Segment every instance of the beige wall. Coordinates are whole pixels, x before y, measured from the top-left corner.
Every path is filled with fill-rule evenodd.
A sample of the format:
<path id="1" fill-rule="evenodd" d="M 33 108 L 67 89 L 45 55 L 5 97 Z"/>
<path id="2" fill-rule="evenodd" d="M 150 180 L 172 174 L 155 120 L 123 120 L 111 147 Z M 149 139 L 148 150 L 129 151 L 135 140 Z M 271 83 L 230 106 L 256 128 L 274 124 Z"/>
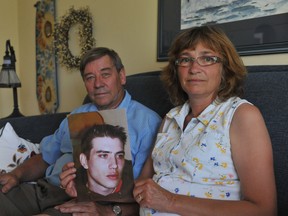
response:
<path id="1" fill-rule="evenodd" d="M 106 0 L 56 0 L 56 9 L 58 21 L 73 5 L 75 9 L 88 6 L 93 18 L 93 25 L 94 37 L 96 40 L 96 46 L 106 46 L 115 49 L 121 56 L 128 75 L 147 71 L 160 70 L 166 63 L 156 61 L 157 31 L 157 0 L 120 0 L 116 1 Z M 36 76 L 35 53 L 35 16 L 36 10 L 34 6 L 37 0 L 0 0 L 0 13 L 2 17 L 0 20 L 0 54 L 4 55 L 5 45 L 6 39 L 10 39 L 15 49 L 17 57 L 17 72 L 22 82 L 22 88 L 18 89 L 20 109 L 24 115 L 34 115 L 39 114 L 38 106 L 36 98 Z M 59 95 L 60 105 L 57 112 L 69 111 L 81 104 L 85 94 L 85 90 L 78 70 L 70 71 L 60 65 L 58 68 Z M 277 55 L 267 55 L 243 57 L 245 64 L 252 65 L 287 64 L 288 54 L 279 54 Z M 13 108 L 12 89 L 0 89 L 0 118 L 9 115 Z M 77 50 L 78 46 L 77 35 L 71 35 L 71 50 Z M 0 64 L 2 64 L 2 59 L 0 59 Z"/>

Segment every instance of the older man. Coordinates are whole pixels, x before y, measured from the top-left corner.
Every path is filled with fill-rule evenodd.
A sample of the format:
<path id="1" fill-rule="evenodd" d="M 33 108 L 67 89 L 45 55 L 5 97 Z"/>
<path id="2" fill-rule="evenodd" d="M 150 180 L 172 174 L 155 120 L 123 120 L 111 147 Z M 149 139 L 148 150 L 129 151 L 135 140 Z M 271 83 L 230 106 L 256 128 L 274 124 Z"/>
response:
<path id="1" fill-rule="evenodd" d="M 103 46 L 89 51 L 82 57 L 80 65 L 80 71 L 87 91 L 92 103 L 86 104 L 74 110 L 72 113 L 91 112 L 100 110 L 121 108 L 126 110 L 128 126 L 128 131 L 131 147 L 134 178 L 137 178 L 147 157 L 161 121 L 161 118 L 153 111 L 132 99 L 130 94 L 123 87 L 126 82 L 126 78 L 125 69 L 120 58 L 116 52 Z M 59 178 L 63 166 L 69 162 L 73 161 L 71 144 L 67 119 L 64 119 L 59 128 L 54 134 L 44 138 L 41 142 L 41 154 L 31 158 L 11 172 L 0 176 L 0 182 L 2 186 L 0 194 L 0 211 L 4 212 L 8 215 L 29 215 L 41 213 L 48 209 L 65 201 L 70 199 L 65 192 L 59 188 L 60 183 Z M 68 213 L 82 213 L 88 211 L 87 204 L 73 202 L 66 206 L 64 211 Z M 112 206 L 108 205 L 100 205 L 96 203 L 89 203 L 89 206 L 98 212 L 106 214 L 114 214 Z M 123 214 L 135 211 L 135 205 L 123 205 L 117 204 L 117 209 L 120 208 Z M 30 181 L 37 181 L 36 185 L 23 183 Z"/>

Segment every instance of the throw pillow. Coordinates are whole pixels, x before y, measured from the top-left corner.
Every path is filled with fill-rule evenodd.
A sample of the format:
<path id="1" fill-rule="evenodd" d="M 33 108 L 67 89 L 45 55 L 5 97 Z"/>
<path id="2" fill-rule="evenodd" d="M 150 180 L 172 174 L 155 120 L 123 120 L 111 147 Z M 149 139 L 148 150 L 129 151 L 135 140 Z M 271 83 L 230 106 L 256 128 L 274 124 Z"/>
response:
<path id="1" fill-rule="evenodd" d="M 39 153 L 39 144 L 34 144 L 18 136 L 14 130 L 10 122 L 6 123 L 4 127 L 0 129 L 0 173 L 6 173 L 11 171 L 20 164 L 24 162 L 26 160 L 34 155 Z"/>

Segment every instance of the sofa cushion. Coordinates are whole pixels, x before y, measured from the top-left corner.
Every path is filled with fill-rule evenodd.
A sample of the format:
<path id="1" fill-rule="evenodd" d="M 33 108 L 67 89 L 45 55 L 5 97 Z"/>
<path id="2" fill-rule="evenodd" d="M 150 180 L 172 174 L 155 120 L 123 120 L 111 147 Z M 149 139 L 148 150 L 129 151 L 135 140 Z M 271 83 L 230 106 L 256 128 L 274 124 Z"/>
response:
<path id="1" fill-rule="evenodd" d="M 4 127 L 0 129 L 0 150 L 1 148 L 0 155 L 0 172 L 3 173 L 9 172 L 29 158 L 34 155 L 39 153 L 39 144 L 34 144 L 18 136 L 9 122 Z"/>
<path id="2" fill-rule="evenodd" d="M 274 167 L 277 190 L 278 208 L 278 216 L 287 215 L 288 209 L 288 189 L 287 185 L 288 175 L 288 130 L 287 126 L 288 116 L 288 66 L 282 65 L 284 66 L 253 66 L 247 67 L 249 72 L 245 86 L 245 98 L 258 107 L 263 116 L 271 138 L 273 151 Z"/>

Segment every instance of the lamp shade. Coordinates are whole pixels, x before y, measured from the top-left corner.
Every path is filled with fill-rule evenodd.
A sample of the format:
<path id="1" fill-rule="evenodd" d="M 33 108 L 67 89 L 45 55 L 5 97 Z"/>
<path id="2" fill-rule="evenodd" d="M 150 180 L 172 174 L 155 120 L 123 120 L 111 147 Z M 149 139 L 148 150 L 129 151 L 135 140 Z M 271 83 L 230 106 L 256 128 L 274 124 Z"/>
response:
<path id="1" fill-rule="evenodd" d="M 3 88 L 8 88 L 21 87 L 21 83 L 14 69 L 5 68 L 3 67 L 0 73 L 0 87 Z"/>
<path id="2" fill-rule="evenodd" d="M 6 45 L 6 50 L 4 58 L 3 57 L 4 60 L 0 74 L 0 87 L 3 88 L 14 88 L 21 87 L 21 83 L 16 73 L 15 68 L 15 64 L 16 60 L 14 50 L 12 46 L 11 47 L 10 42 L 11 41 L 7 40 Z M 11 54 L 10 56 L 9 51 L 9 49 Z"/>

